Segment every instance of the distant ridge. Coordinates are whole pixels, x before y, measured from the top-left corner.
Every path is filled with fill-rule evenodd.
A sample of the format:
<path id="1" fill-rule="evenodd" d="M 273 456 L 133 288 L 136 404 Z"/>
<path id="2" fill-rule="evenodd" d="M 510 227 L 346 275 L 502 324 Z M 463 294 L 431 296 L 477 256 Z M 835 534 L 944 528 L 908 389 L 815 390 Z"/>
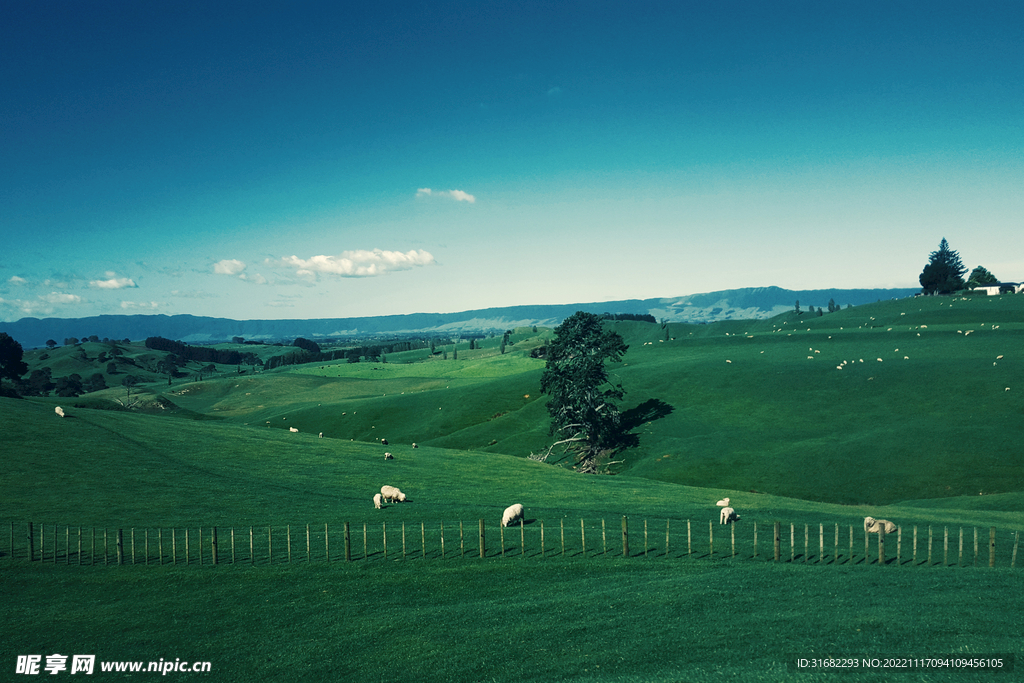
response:
<path id="1" fill-rule="evenodd" d="M 140 340 L 154 335 L 190 343 L 219 343 L 235 337 L 265 341 L 290 340 L 300 336 L 312 339 L 426 333 L 453 335 L 461 333 L 502 330 L 522 326 L 554 326 L 575 312 L 650 314 L 660 321 L 702 323 L 733 319 L 765 319 L 793 309 L 798 300 L 802 309 L 827 307 L 830 299 L 842 307 L 911 296 L 919 292 L 919 288 L 787 290 L 775 286 L 737 289 L 668 298 L 551 305 L 529 305 L 471 310 L 452 313 L 432 313 L 348 318 L 265 320 L 238 320 L 187 315 L 104 315 L 80 318 L 23 318 L 15 322 L 0 322 L 0 332 L 5 332 L 27 348 L 43 347 L 50 338 L 62 345 L 65 338 L 96 335 L 102 338 Z"/>

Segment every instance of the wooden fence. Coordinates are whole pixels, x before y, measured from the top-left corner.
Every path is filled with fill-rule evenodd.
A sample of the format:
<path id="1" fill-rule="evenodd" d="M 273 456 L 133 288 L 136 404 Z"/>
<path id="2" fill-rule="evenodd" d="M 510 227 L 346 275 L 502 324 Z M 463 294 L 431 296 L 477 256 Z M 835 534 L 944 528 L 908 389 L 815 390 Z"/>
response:
<path id="1" fill-rule="evenodd" d="M 559 519 L 555 524 L 541 520 L 510 527 L 458 522 L 423 523 L 378 523 L 176 528 L 101 528 L 38 523 L 11 523 L 7 559 L 71 565 L 197 565 L 239 564 L 260 565 L 367 560 L 562 557 L 678 557 L 702 559 L 737 559 L 810 564 L 872 564 L 900 566 L 999 566 L 1015 568 L 1020 532 L 968 529 L 961 527 L 951 527 L 899 528 L 895 534 L 866 534 L 860 526 L 746 523 L 721 526 L 711 520 L 706 524 L 689 520 L 633 521 L 621 517 L 621 532 L 601 521 Z"/>

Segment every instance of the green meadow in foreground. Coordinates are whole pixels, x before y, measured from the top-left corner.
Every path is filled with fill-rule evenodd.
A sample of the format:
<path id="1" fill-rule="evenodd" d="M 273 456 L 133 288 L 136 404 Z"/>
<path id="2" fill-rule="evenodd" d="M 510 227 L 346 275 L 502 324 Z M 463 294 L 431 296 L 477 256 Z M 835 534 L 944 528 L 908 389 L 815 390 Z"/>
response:
<path id="1" fill-rule="evenodd" d="M 612 322 L 631 348 L 614 374 L 628 391 L 624 408 L 637 439 L 615 477 L 584 476 L 523 457 L 550 444 L 544 398 L 537 393 L 543 363 L 515 347 L 543 343 L 543 331 L 500 354 L 492 344 L 447 361 L 391 354 L 387 363 L 309 365 L 146 389 L 139 411 L 112 410 L 113 389 L 75 399 L 0 400 L 4 429 L 0 459 L 1 680 L 24 680 L 12 673 L 19 654 L 95 654 L 101 661 L 211 661 L 210 674 L 167 674 L 191 680 L 655 681 L 756 680 L 972 681 L 1016 675 L 938 670 L 814 674 L 792 670 L 794 657 L 850 656 L 1020 655 L 1024 557 L 1012 555 L 1024 522 L 1020 437 L 1024 316 L 1015 297 L 967 300 L 934 298 L 884 302 L 831 314 L 697 326 Z M 865 562 L 862 523 L 864 515 L 895 520 L 903 532 L 886 540 L 886 565 L 880 567 L 874 538 Z M 383 483 L 401 487 L 409 502 L 376 510 L 370 499 Z M 526 525 L 499 532 L 501 512 L 514 501 L 526 505 Z M 732 528 L 719 526 L 717 500 L 728 495 L 742 518 Z M 91 540 L 124 532 L 127 565 L 117 567 L 115 551 Z M 210 566 L 211 527 L 218 527 L 220 565 Z M 780 563 L 772 561 L 774 523 L 782 530 Z M 97 678 L 146 679 L 155 675 L 96 672 Z M 486 559 L 477 552 L 477 524 L 486 526 Z M 621 523 L 627 518 L 630 557 L 622 558 Z M 350 526 L 352 562 L 345 562 L 342 528 Z M 995 568 L 988 568 L 989 529 L 995 527 Z M 32 522 L 35 562 L 27 562 L 27 523 Z M 189 528 L 189 565 L 183 565 L 184 530 Z M 235 531 L 238 562 L 230 563 L 231 531 Z"/>

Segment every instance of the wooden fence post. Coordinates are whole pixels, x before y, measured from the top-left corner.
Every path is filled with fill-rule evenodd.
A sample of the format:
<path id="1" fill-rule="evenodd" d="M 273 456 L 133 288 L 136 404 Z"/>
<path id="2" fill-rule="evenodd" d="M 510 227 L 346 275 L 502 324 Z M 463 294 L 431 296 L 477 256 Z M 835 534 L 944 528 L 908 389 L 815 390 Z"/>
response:
<path id="1" fill-rule="evenodd" d="M 481 559 L 485 558 L 485 530 L 484 521 L 481 517 L 479 520 L 479 556 Z"/>
<path id="2" fill-rule="evenodd" d="M 189 533 L 189 529 L 187 526 L 185 529 L 185 563 L 187 567 L 190 563 L 190 552 Z"/>
<path id="3" fill-rule="evenodd" d="M 149 528 L 147 527 L 144 531 L 144 560 L 143 564 L 148 566 L 149 562 L 150 551 L 149 544 Z M 80 535 L 80 526 L 79 529 L 79 537 Z"/>
<path id="4" fill-rule="evenodd" d="M 928 530 L 928 566 L 931 566 L 933 562 L 932 547 L 933 549 L 933 531 L 931 525 L 929 525 Z"/>
<path id="5" fill-rule="evenodd" d="M 865 565 L 868 565 L 870 563 L 869 550 L 869 535 L 866 528 L 865 530 L 864 537 L 864 543 Z"/>
<path id="6" fill-rule="evenodd" d="M 687 551 L 688 556 L 692 556 L 691 529 L 691 522 L 688 518 L 687 523 L 687 543 L 688 553 Z"/>
<path id="7" fill-rule="evenodd" d="M 135 529 L 133 526 L 130 530 L 131 552 L 131 564 L 134 565 L 136 564 L 136 554 L 135 533 Z M 66 540 L 66 561 L 68 556 L 67 539 Z M 66 528 L 66 537 L 67 535 L 67 526 Z"/>
<path id="8" fill-rule="evenodd" d="M 499 526 L 500 544 L 500 556 L 504 557 L 505 548 L 504 537 L 504 526 L 503 524 Z"/>
<path id="9" fill-rule="evenodd" d="M 790 527 L 790 536 L 791 558 L 791 563 L 795 561 L 795 527 L 793 523 L 791 523 Z"/>
<path id="10" fill-rule="evenodd" d="M 974 537 L 974 556 L 973 565 L 977 567 L 977 562 L 979 553 L 978 532 L 977 527 L 973 527 Z"/>
<path id="11" fill-rule="evenodd" d="M 824 553 L 823 551 L 824 545 L 823 527 L 823 523 L 819 523 L 819 554 L 817 560 L 818 564 L 822 562 Z"/>
<path id="12" fill-rule="evenodd" d="M 520 518 L 521 550 L 521 557 L 525 557 L 525 520 Z"/>
<path id="13" fill-rule="evenodd" d="M 774 561 L 779 563 L 781 552 L 781 533 L 780 529 L 781 523 L 776 520 L 774 527 Z"/>
<path id="14" fill-rule="evenodd" d="M 272 555 L 272 525 L 268 525 L 268 562 L 271 566 L 273 564 Z"/>
<path id="15" fill-rule="evenodd" d="M 949 538 L 948 531 L 948 526 L 944 526 L 943 562 L 943 566 L 948 566 L 948 542 Z"/>
<path id="16" fill-rule="evenodd" d="M 251 565 L 255 565 L 254 544 L 254 528 L 250 525 L 250 555 Z"/>
<path id="17" fill-rule="evenodd" d="M 344 535 L 345 557 L 345 562 L 351 562 L 351 547 L 350 528 L 350 524 L 347 520 L 344 524 Z"/>
<path id="18" fill-rule="evenodd" d="M 387 541 L 386 526 L 386 522 L 382 522 L 382 537 L 383 543 L 384 559 L 387 560 Z"/>
<path id="19" fill-rule="evenodd" d="M 422 556 L 425 560 L 426 557 L 425 550 L 425 523 L 421 521 L 421 542 Z"/>
<path id="20" fill-rule="evenodd" d="M 994 527 L 990 527 L 989 559 L 989 567 L 995 567 L 995 547 L 996 527 L 992 526 Z"/>
<path id="21" fill-rule="evenodd" d="M 753 525 L 753 557 L 758 557 L 757 532 L 757 522 L 755 521 Z"/>
<path id="22" fill-rule="evenodd" d="M 117 535 L 116 543 L 117 565 L 123 565 L 123 530 L 118 528 Z"/>
<path id="23" fill-rule="evenodd" d="M 917 566 L 917 556 L 918 534 L 918 529 L 917 525 L 914 525 L 913 534 L 913 565 Z"/>
<path id="24" fill-rule="evenodd" d="M 368 534 L 367 524 L 368 523 L 364 522 L 363 527 L 363 548 L 364 546 L 363 560 L 367 559 L 368 555 L 368 542 L 367 538 Z"/>
<path id="25" fill-rule="evenodd" d="M 603 517 L 601 521 L 602 535 L 603 551 L 603 555 L 607 555 L 607 544 L 606 529 L 605 520 Z"/>
<path id="26" fill-rule="evenodd" d="M 878 564 L 884 566 L 885 564 L 885 531 L 884 524 L 881 524 L 878 537 Z"/>
<path id="27" fill-rule="evenodd" d="M 735 536 L 735 524 L 730 524 L 731 539 L 732 553 L 732 557 L 736 557 Z"/>
<path id="28" fill-rule="evenodd" d="M 902 527 L 897 527 L 897 553 L 896 560 L 897 568 L 901 566 L 902 535 Z"/>
<path id="29" fill-rule="evenodd" d="M 545 521 L 541 520 L 540 525 L 540 537 L 541 557 L 543 558 L 545 555 L 545 551 L 544 528 L 544 522 Z"/>
<path id="30" fill-rule="evenodd" d="M 648 528 L 647 521 L 645 518 L 644 523 L 644 556 L 648 558 Z"/>
<path id="31" fill-rule="evenodd" d="M 839 527 L 838 523 L 835 523 L 835 530 L 834 551 L 834 555 L 833 564 L 838 564 L 839 560 L 838 548 L 839 542 Z"/>
<path id="32" fill-rule="evenodd" d="M 959 529 L 959 537 L 958 556 L 958 560 L 957 565 L 962 567 L 963 563 L 963 530 L 962 525 Z"/>
<path id="33" fill-rule="evenodd" d="M 1015 532 L 1015 540 L 1011 560 L 1011 569 L 1015 567 L 1015 562 L 1017 554 L 1019 539 L 1019 535 L 1020 533 L 1019 530 Z"/>
<path id="34" fill-rule="evenodd" d="M 162 528 L 158 528 L 158 544 L 159 564 L 162 565 L 164 556 L 163 549 L 162 532 Z M 93 549 L 92 554 L 94 559 L 95 549 L 95 530 L 93 527 Z"/>
<path id="35" fill-rule="evenodd" d="M 564 556 L 565 554 L 565 547 L 564 524 L 564 518 L 560 520 L 561 544 L 561 555 Z"/>
<path id="36" fill-rule="evenodd" d="M 28 522 L 27 525 L 26 537 L 28 556 L 30 562 L 34 561 L 34 531 L 32 522 Z"/>
<path id="37" fill-rule="evenodd" d="M 461 554 L 460 556 L 464 558 L 465 554 L 464 542 L 463 523 L 460 519 L 459 525 L 460 531 L 460 550 Z"/>
<path id="38" fill-rule="evenodd" d="M 212 565 L 217 565 L 219 560 L 218 555 L 218 533 L 217 528 L 215 525 L 211 530 L 212 534 L 211 539 Z"/>
<path id="39" fill-rule="evenodd" d="M 287 557 L 287 562 L 290 564 L 292 561 L 292 550 L 290 528 L 290 523 L 286 527 L 286 535 Z"/>
<path id="40" fill-rule="evenodd" d="M 622 537 L 623 557 L 629 557 L 628 530 L 627 516 L 623 515 L 622 520 Z"/>
<path id="41" fill-rule="evenodd" d="M 235 565 L 236 559 L 235 536 L 233 525 L 230 529 L 231 556 L 231 563 Z"/>
<path id="42" fill-rule="evenodd" d="M 440 536 L 441 554 L 443 560 L 445 556 L 444 529 L 443 520 L 440 524 Z"/>
<path id="43" fill-rule="evenodd" d="M 584 521 L 581 517 L 581 540 L 582 554 L 585 559 L 586 556 L 585 530 Z"/>
<path id="44" fill-rule="evenodd" d="M 310 525 L 307 523 L 305 528 L 306 534 L 306 538 L 307 560 L 307 564 L 311 562 L 311 546 Z"/>
<path id="45" fill-rule="evenodd" d="M 325 561 L 330 563 L 329 542 L 329 528 L 328 523 L 325 523 Z M 386 556 L 386 537 L 385 539 L 385 558 Z"/>
<path id="46" fill-rule="evenodd" d="M 666 558 L 669 553 L 669 542 L 670 538 L 669 534 L 670 528 L 670 521 L 668 518 L 666 521 L 665 554 Z M 603 521 L 602 519 L 602 530 L 603 528 Z M 755 523 L 755 531 L 756 529 L 756 521 Z M 605 546 L 605 553 L 607 550 Z"/>
<path id="47" fill-rule="evenodd" d="M 803 560 L 805 564 L 808 562 L 809 546 L 809 524 L 805 524 L 804 549 L 804 554 Z"/>
<path id="48" fill-rule="evenodd" d="M 852 564 L 854 561 L 853 555 L 854 537 L 853 525 L 849 525 L 849 543 L 848 564 Z"/>
<path id="49" fill-rule="evenodd" d="M 713 521 L 709 521 L 709 558 L 713 558 Z"/>

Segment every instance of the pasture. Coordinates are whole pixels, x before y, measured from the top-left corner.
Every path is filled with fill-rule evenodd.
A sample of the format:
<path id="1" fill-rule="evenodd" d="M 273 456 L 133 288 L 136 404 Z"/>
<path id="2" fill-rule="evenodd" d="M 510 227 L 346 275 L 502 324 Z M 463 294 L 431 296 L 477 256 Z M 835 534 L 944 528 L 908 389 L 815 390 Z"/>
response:
<path id="1" fill-rule="evenodd" d="M 170 674 L 219 681 L 334 680 L 514 681 L 831 680 L 837 676 L 793 672 L 788 663 L 796 656 L 1020 655 L 1024 556 L 1010 569 L 1013 534 L 1024 526 L 1020 433 L 1024 312 L 1012 296 L 989 299 L 890 301 L 831 314 L 694 326 L 613 322 L 631 348 L 614 374 L 628 391 L 625 408 L 637 439 L 616 477 L 591 477 L 524 458 L 549 443 L 544 397 L 537 395 L 542 363 L 516 347 L 543 343 L 543 330 L 499 355 L 492 345 L 443 360 L 311 365 L 175 385 L 153 382 L 145 411 L 104 410 L 104 391 L 77 399 L 0 400 L 5 429 L 0 467 L 0 564 L 4 585 L 2 641 L 6 668 L 21 654 L 96 654 L 98 660 L 210 660 L 213 674 Z M 221 564 L 68 564 L 9 557 L 7 529 L 16 524 L 19 554 L 27 521 L 51 528 L 149 529 L 274 528 L 274 563 L 225 563 L 226 537 L 221 535 Z M 843 556 L 849 525 L 858 530 L 865 514 L 920 528 L 919 561 L 911 562 L 906 535 L 901 564 L 864 564 L 861 535 L 848 561 L 831 562 L 833 526 L 840 525 Z M 981 529 L 984 561 L 941 566 L 940 530 Z M 362 559 L 361 528 L 380 530 L 385 522 L 391 535 L 409 529 L 409 553 L 375 547 Z M 506 529 L 506 556 L 498 548 L 500 512 L 513 501 L 526 505 L 526 554 L 519 554 L 519 529 Z M 733 557 L 714 502 L 728 495 L 739 512 L 740 556 Z M 303 530 L 330 524 L 332 560 L 306 561 Z M 897 675 L 906 681 L 991 680 L 992 673 L 915 670 Z M 771 562 L 771 529 L 776 521 L 796 526 L 798 547 Z M 439 529 L 454 530 L 464 521 L 471 552 L 440 557 Z M 410 501 L 375 511 L 370 499 L 383 483 L 398 485 Z M 343 561 L 340 530 L 345 522 L 358 531 L 354 561 Z M 629 518 L 631 557 L 622 558 L 617 529 L 624 514 Z M 286 528 L 298 533 L 294 562 L 277 549 Z M 474 554 L 478 519 L 487 523 L 487 558 Z M 926 528 L 936 530 L 936 562 L 922 561 Z M 988 528 L 996 527 L 997 567 L 987 567 Z M 811 562 L 802 561 L 804 526 L 813 530 Z M 601 521 L 606 520 L 612 552 L 599 554 Z M 893 680 L 891 672 L 858 672 L 858 681 Z M 562 526 L 571 535 L 567 555 L 554 552 Z M 819 524 L 826 530 L 825 558 L 816 557 Z M 683 538 L 688 520 L 696 531 L 692 556 Z M 761 533 L 758 559 L 751 556 L 753 523 Z M 707 549 L 708 521 L 715 521 L 715 555 Z M 426 558 L 420 552 L 420 525 L 430 529 Z M 640 539 L 644 521 L 651 527 L 648 556 Z M 65 548 L 46 536 L 45 556 Z M 663 550 L 666 523 L 673 529 L 668 557 Z M 588 554 L 580 548 L 580 519 L 585 526 Z M 540 522 L 550 536 L 539 554 Z"/>

